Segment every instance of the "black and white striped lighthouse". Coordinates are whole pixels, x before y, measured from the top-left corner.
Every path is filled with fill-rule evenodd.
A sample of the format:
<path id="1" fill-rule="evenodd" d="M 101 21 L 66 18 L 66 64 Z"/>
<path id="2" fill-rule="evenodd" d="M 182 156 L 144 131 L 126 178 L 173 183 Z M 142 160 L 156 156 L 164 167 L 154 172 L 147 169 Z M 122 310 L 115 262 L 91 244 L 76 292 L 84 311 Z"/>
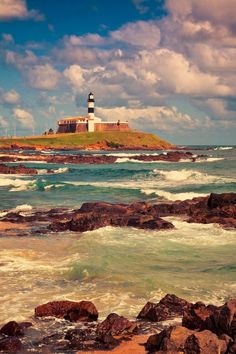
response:
<path id="1" fill-rule="evenodd" d="M 90 92 L 88 96 L 88 101 L 87 99 L 88 107 L 88 116 L 93 119 L 94 117 L 94 102 L 95 102 L 93 93 Z"/>

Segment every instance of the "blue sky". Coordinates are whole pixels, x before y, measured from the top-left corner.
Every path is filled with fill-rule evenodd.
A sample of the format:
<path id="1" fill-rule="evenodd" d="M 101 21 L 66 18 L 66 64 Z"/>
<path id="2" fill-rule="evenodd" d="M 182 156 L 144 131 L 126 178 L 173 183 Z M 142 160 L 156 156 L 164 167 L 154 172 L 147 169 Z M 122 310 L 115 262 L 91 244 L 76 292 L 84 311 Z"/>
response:
<path id="1" fill-rule="evenodd" d="M 236 6 L 234 0 L 214 0 L 213 4 L 204 0 L 124 0 L 111 2 L 107 0 L 43 0 L 1 0 L 0 5 L 0 135 L 13 134 L 26 135 L 34 132 L 38 134 L 51 127 L 56 129 L 56 121 L 64 116 L 86 114 L 86 99 L 89 91 L 93 91 L 96 99 L 96 115 L 106 120 L 127 119 L 132 128 L 156 133 L 172 142 L 180 144 L 235 144 L 236 80 L 236 38 L 235 17 Z"/>

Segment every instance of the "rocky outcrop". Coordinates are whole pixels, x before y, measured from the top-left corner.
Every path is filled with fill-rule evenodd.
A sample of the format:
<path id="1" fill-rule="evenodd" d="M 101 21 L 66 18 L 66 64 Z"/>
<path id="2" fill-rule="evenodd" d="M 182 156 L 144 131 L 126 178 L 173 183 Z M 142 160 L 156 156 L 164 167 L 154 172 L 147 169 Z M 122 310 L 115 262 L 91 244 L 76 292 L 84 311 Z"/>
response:
<path id="1" fill-rule="evenodd" d="M 20 164 L 16 166 L 8 166 L 4 164 L 0 164 L 0 173 L 3 174 L 25 174 L 29 175 L 38 174 L 38 173 L 37 169 L 29 168 L 22 164 Z"/>
<path id="2" fill-rule="evenodd" d="M 211 193 L 211 195 L 207 198 L 202 200 L 198 203 L 193 205 L 190 209 L 188 213 L 190 217 L 187 222 L 193 222 L 206 224 L 211 223 L 216 223 L 226 228 L 236 228 L 236 193 L 225 193 L 219 194 L 215 193 Z"/>
<path id="3" fill-rule="evenodd" d="M 62 232 L 68 230 L 76 232 L 82 232 L 94 230 L 105 226 L 124 227 L 132 227 L 149 230 L 168 230 L 174 228 L 172 223 L 162 218 L 166 216 L 179 215 L 183 216 L 187 222 L 204 223 L 216 223 L 225 228 L 236 228 L 236 193 L 226 193 L 218 194 L 212 193 L 210 196 L 194 198 L 190 200 L 170 202 L 165 202 L 154 204 L 143 202 L 138 202 L 130 204 L 115 204 L 102 202 L 90 203 L 84 203 L 80 209 L 74 209 L 56 208 L 49 210 L 32 210 L 22 213 L 20 211 L 10 210 L 9 212 L 5 211 L 1 221 L 16 223 L 32 223 L 33 233 Z"/>
<path id="4" fill-rule="evenodd" d="M 160 302 L 156 304 L 151 302 L 148 302 L 143 308 L 140 312 L 137 317 L 139 319 L 144 319 L 149 321 L 158 322 L 167 320 L 172 319 L 176 317 L 182 317 L 185 309 L 187 309 L 191 304 L 185 300 L 178 297 L 172 294 L 167 294 L 164 298 L 160 300 Z"/>
<path id="5" fill-rule="evenodd" d="M 71 301 L 54 301 L 39 306 L 35 308 L 35 317 L 43 317 L 50 316 L 67 319 L 73 322 L 80 321 L 96 321 L 98 317 L 98 312 L 96 308 L 92 302 L 88 301 L 75 302 Z"/>
<path id="6" fill-rule="evenodd" d="M 97 155 L 87 154 L 79 155 L 81 154 L 73 155 L 65 154 L 61 155 L 49 154 L 45 155 L 43 154 L 36 154 L 33 159 L 36 161 L 43 161 L 49 163 L 54 163 L 63 164 L 67 163 L 74 164 L 110 164 L 115 163 L 120 156 L 120 154 L 118 158 L 115 154 L 113 155 Z M 163 153 L 156 155 L 151 154 L 149 155 L 137 155 L 130 157 L 130 159 L 139 161 L 150 162 L 157 161 L 174 162 L 178 162 L 184 160 L 189 160 L 194 162 L 200 158 L 204 157 L 203 155 L 199 156 L 194 155 L 190 152 L 178 151 L 169 151 L 171 152 Z M 4 155 L 0 156 L 0 161 L 11 162 L 21 161 L 32 160 L 32 155 L 18 154 L 14 153 Z M 123 157 L 129 159 L 124 153 Z"/>

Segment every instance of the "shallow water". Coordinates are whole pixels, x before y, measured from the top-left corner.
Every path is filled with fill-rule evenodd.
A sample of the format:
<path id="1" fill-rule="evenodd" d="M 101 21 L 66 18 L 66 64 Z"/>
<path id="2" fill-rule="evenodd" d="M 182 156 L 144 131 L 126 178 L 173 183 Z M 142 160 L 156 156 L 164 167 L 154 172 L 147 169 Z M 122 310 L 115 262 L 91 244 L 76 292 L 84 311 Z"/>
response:
<path id="1" fill-rule="evenodd" d="M 34 307 L 41 303 L 55 299 L 91 300 L 97 305 L 102 317 L 113 311 L 126 315 L 135 316 L 148 300 L 157 301 L 167 293 L 173 293 L 192 301 L 202 300 L 206 302 L 221 303 L 230 297 L 236 295 L 236 260 L 235 255 L 236 231 L 226 231 L 215 225 L 189 224 L 180 219 L 168 217 L 175 225 L 177 229 L 158 232 L 154 231 L 146 231 L 129 228 L 113 228 L 109 227 L 82 234 L 68 232 L 55 235 L 51 234 L 34 237 L 5 237 L 3 232 L 0 239 L 0 280 L 1 298 L 0 307 L 1 323 L 11 319 L 22 320 L 33 314 Z M 148 163 L 122 162 L 111 165 L 67 165 L 67 169 L 61 170 L 65 165 L 29 163 L 26 165 L 39 168 L 43 174 L 34 177 L 0 175 L 1 210 L 13 208 L 23 204 L 31 205 L 38 208 L 61 206 L 78 207 L 85 201 L 103 200 L 114 202 L 132 202 L 138 200 L 156 201 L 166 199 L 173 200 L 208 194 L 212 192 L 236 191 L 236 149 L 198 151 L 208 155 L 208 160 L 197 163 L 184 162 L 176 163 Z M 59 171 L 53 175 L 46 175 L 43 170 L 49 168 Z M 135 153 L 130 151 L 127 155 Z"/>

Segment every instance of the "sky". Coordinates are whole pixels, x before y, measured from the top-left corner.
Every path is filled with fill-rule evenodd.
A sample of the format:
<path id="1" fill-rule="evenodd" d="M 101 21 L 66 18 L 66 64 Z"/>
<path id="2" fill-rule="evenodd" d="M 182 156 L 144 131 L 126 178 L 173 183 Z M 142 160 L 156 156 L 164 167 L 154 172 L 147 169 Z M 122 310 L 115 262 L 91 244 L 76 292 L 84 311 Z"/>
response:
<path id="1" fill-rule="evenodd" d="M 174 143 L 195 145 L 200 144 L 231 145 L 236 143 L 236 0 L 122 0 L 116 1 L 100 0 L 0 0 L 0 135 L 24 135 L 41 134 L 49 128 L 57 129 L 57 120 L 67 116 L 86 115 L 87 95 L 91 90 L 95 96 L 95 114 L 106 121 L 128 120 L 132 129 L 155 133 Z"/>

